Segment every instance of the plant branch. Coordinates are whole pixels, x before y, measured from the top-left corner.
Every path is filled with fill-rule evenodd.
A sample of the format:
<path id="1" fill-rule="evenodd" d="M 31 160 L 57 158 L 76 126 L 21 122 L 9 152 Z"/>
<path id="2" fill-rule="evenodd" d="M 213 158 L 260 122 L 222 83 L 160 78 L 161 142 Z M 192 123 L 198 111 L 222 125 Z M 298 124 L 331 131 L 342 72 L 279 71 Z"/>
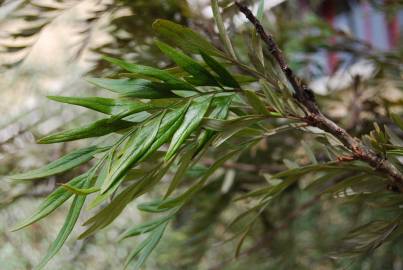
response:
<path id="1" fill-rule="evenodd" d="M 280 67 L 286 78 L 293 88 L 294 92 L 294 97 L 298 103 L 306 107 L 309 113 L 302 120 L 312 126 L 317 127 L 333 135 L 341 141 L 346 147 L 352 151 L 354 158 L 365 162 L 375 169 L 386 174 L 392 180 L 393 184 L 392 190 L 403 193 L 403 174 L 391 163 L 387 160 L 380 157 L 372 150 L 366 146 L 358 139 L 353 137 L 344 129 L 322 114 L 317 106 L 313 92 L 304 85 L 297 77 L 288 65 L 286 60 L 271 34 L 267 34 L 259 21 L 245 5 L 235 2 L 239 9 L 255 27 L 256 31 L 267 46 L 271 54 Z"/>

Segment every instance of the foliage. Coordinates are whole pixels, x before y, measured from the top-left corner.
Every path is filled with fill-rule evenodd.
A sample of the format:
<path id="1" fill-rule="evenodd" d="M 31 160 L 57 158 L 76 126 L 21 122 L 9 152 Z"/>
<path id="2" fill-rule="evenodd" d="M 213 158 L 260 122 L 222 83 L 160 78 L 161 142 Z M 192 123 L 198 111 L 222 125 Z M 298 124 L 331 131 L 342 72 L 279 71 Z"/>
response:
<path id="1" fill-rule="evenodd" d="M 54 190 L 31 216 L 14 228 L 21 229 L 47 216 L 73 197 L 65 222 L 47 254 L 36 268 L 41 269 L 59 251 L 74 227 L 86 200 L 90 199 L 87 209 L 97 208 L 97 212 L 84 223 L 86 229 L 79 238 L 87 238 L 112 223 L 124 210 L 127 205 L 146 193 L 154 199 L 137 205 L 138 209 L 152 216 L 149 222 L 128 228 L 118 239 L 123 240 L 143 234 L 147 235 L 127 258 L 126 266 L 133 264 L 133 270 L 141 267 L 164 236 L 170 223 L 181 223 L 180 219 L 187 219 L 185 233 L 189 238 L 185 244 L 191 248 L 180 251 L 180 267 L 187 270 L 190 265 L 198 264 L 208 251 L 210 237 L 219 228 L 222 234 L 217 237 L 221 242 L 236 240 L 235 256 L 253 255 L 266 248 L 272 248 L 274 261 L 264 261 L 263 267 L 282 267 L 286 269 L 299 264 L 297 256 L 280 257 L 285 253 L 279 247 L 288 247 L 287 255 L 295 253 L 301 239 L 292 239 L 294 234 L 303 239 L 304 235 L 292 221 L 309 207 L 315 205 L 315 211 L 327 211 L 326 203 L 337 201 L 354 206 L 344 211 L 374 208 L 379 214 L 365 212 L 367 223 L 352 230 L 327 253 L 334 257 L 353 257 L 367 255 L 386 242 L 400 243 L 403 231 L 401 226 L 402 198 L 392 176 L 367 160 L 359 157 L 340 134 L 309 120 L 307 112 L 313 113 L 289 78 L 272 58 L 273 50 L 268 50 L 259 39 L 257 30 L 253 29 L 250 48 L 233 44 L 223 24 L 217 1 L 212 0 L 212 5 L 223 48 L 217 48 L 202 35 L 177 23 L 161 19 L 154 22 L 153 27 L 158 37 L 155 44 L 176 67 L 161 69 L 110 57 L 103 58 L 121 71 L 108 78 L 89 78 L 88 82 L 115 93 L 114 98 L 51 96 L 51 100 L 84 107 L 105 114 L 100 120 L 69 130 L 49 135 L 37 141 L 43 144 L 63 142 L 87 138 L 88 147 L 76 150 L 40 169 L 12 176 L 16 180 L 40 179 L 70 170 L 86 162 L 90 164 L 90 169 Z M 384 159 L 400 172 L 402 121 L 400 116 L 391 112 L 384 125 L 376 124 L 361 138 L 359 146 Z M 303 162 L 298 162 L 291 148 L 297 144 L 301 145 Z M 269 138 L 274 138 L 270 156 L 260 150 Z M 314 225 L 309 213 L 304 217 L 311 226 L 311 233 L 315 234 L 315 227 L 326 226 L 329 221 Z M 328 242 L 329 236 L 315 235 L 316 247 Z M 325 98 L 318 97 L 318 104 L 327 102 Z M 386 63 L 386 71 L 397 67 Z M 281 142 L 288 139 L 292 141 L 291 145 Z M 106 135 L 105 141 L 94 139 Z M 309 199 L 297 196 L 305 193 Z M 205 157 L 212 157 L 207 165 Z M 242 166 L 243 162 L 255 167 Z"/>

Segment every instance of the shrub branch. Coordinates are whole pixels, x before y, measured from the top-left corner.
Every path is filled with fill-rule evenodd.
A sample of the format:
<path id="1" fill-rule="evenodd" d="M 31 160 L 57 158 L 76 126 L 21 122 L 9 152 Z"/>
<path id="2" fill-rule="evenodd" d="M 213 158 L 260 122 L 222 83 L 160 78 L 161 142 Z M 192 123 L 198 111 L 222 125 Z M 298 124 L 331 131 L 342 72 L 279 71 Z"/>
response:
<path id="1" fill-rule="evenodd" d="M 353 158 L 365 162 L 378 171 L 386 174 L 392 180 L 393 186 L 391 186 L 391 190 L 403 193 L 403 174 L 389 161 L 379 156 L 372 150 L 363 144 L 361 140 L 352 136 L 344 129 L 339 126 L 334 122 L 321 113 L 316 103 L 312 90 L 308 89 L 294 73 L 288 65 L 286 60 L 282 52 L 276 43 L 272 35 L 266 32 L 260 22 L 246 6 L 238 2 L 235 2 L 239 9 L 255 27 L 256 31 L 267 46 L 271 54 L 280 67 L 286 78 L 293 88 L 295 100 L 306 108 L 309 112 L 301 120 L 312 126 L 317 127 L 333 135 L 341 141 L 346 147 L 352 151 Z"/>

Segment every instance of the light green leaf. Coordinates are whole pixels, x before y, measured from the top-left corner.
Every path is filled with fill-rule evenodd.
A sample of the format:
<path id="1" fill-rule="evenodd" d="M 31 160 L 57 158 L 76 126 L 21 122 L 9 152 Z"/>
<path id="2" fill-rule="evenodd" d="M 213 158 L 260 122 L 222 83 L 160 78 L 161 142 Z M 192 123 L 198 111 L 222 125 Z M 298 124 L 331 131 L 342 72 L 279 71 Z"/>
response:
<path id="1" fill-rule="evenodd" d="M 116 184 L 117 180 L 123 181 L 123 175 L 130 169 L 133 164 L 137 162 L 140 158 L 149 148 L 153 142 L 157 134 L 160 127 L 161 122 L 165 114 L 161 114 L 156 117 L 138 128 L 138 129 L 132 136 L 127 143 L 124 148 L 124 152 L 120 158 L 113 164 L 110 172 L 108 176 L 103 183 L 101 190 L 101 193 L 105 193 L 112 185 Z"/>
<path id="2" fill-rule="evenodd" d="M 226 49 L 233 59 L 237 59 L 235 52 L 232 46 L 231 42 L 224 25 L 222 17 L 220 13 L 218 2 L 218 0 L 211 0 L 211 5 L 216 25 L 217 25 L 219 32 L 220 38 Z"/>
<path id="3" fill-rule="evenodd" d="M 99 148 L 95 146 L 90 147 L 81 149 L 73 151 L 62 157 L 48 164 L 41 168 L 37 169 L 24 173 L 11 176 L 9 177 L 16 180 L 26 180 L 42 178 L 61 173 L 67 171 L 80 165 L 92 159 L 95 154 L 106 150 L 108 148 Z"/>
<path id="4" fill-rule="evenodd" d="M 207 119 L 215 119 L 222 120 L 227 118 L 229 110 L 233 97 L 233 95 L 229 96 L 227 96 L 217 97 L 213 99 L 212 106 L 214 106 L 214 108 L 208 116 L 209 118 Z M 215 131 L 211 130 L 203 129 L 199 136 L 197 140 L 197 146 L 198 150 L 195 152 L 197 153 L 205 146 L 216 133 Z"/>
<path id="5" fill-rule="evenodd" d="M 87 138 L 94 137 L 98 137 L 106 135 L 117 131 L 123 129 L 133 126 L 135 123 L 127 121 L 121 120 L 117 120 L 113 118 L 108 118 L 99 120 L 87 125 L 77 128 L 52 134 L 44 137 L 38 140 L 38 143 L 43 144 L 48 144 L 53 143 L 70 141 Z"/>
<path id="6" fill-rule="evenodd" d="M 166 114 L 161 125 L 161 127 L 157 135 L 157 139 L 156 139 L 148 150 L 140 160 L 140 162 L 156 151 L 160 146 L 168 141 L 174 134 L 178 130 L 182 123 L 184 117 L 189 105 L 189 103 L 181 108 Z"/>
<path id="7" fill-rule="evenodd" d="M 199 102 L 192 102 L 192 103 L 186 112 L 184 119 L 182 123 L 176 131 L 172 138 L 170 146 L 166 154 L 165 159 L 167 160 L 174 156 L 176 152 L 182 144 L 187 137 L 195 130 L 199 127 L 200 123 L 208 109 L 210 105 L 212 99 L 213 98 L 209 97 L 204 100 Z"/>
<path id="8" fill-rule="evenodd" d="M 68 184 L 62 184 L 62 188 L 63 187 L 73 193 L 77 195 L 86 195 L 97 192 L 101 189 L 97 187 L 85 188 L 79 188 L 72 186 Z"/>
<path id="9" fill-rule="evenodd" d="M 311 163 L 316 164 L 318 164 L 317 160 L 314 153 L 309 145 L 303 140 L 301 143 Z"/>
<path id="10" fill-rule="evenodd" d="M 273 108 L 278 112 L 282 114 L 286 113 L 285 112 L 285 106 L 281 96 L 280 93 L 275 92 L 275 90 L 271 89 L 267 82 L 263 81 L 265 80 L 260 80 L 260 83 L 262 86 L 263 91 L 268 101 Z"/>
<path id="11" fill-rule="evenodd" d="M 262 47 L 262 43 L 261 39 L 256 30 L 256 28 L 253 28 L 252 33 L 252 37 L 251 42 L 252 40 L 253 53 L 257 58 L 259 62 L 262 69 L 261 71 L 264 71 L 264 57 Z M 257 14 L 256 16 L 259 21 L 262 22 L 263 18 L 264 6 L 264 0 L 260 0 L 259 2 Z"/>

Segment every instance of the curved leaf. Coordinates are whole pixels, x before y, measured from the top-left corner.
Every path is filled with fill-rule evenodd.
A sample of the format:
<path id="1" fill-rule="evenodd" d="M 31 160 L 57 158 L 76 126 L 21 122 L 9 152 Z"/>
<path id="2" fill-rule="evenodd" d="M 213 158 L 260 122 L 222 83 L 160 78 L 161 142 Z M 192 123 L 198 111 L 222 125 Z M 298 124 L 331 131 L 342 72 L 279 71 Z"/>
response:
<path id="1" fill-rule="evenodd" d="M 162 42 L 155 42 L 162 52 L 176 63 L 180 67 L 194 77 L 191 78 L 192 83 L 203 86 L 219 86 L 219 84 L 215 78 L 210 72 L 197 62 L 190 57 L 182 53 L 170 46 Z"/>
<path id="2" fill-rule="evenodd" d="M 77 97 L 55 96 L 48 96 L 49 99 L 53 100 L 58 102 L 71 104 L 81 106 L 100 112 L 111 115 L 121 114 L 132 114 L 143 111 L 152 109 L 156 108 L 150 103 L 146 103 L 135 100 L 114 99 L 97 97 Z"/>
<path id="3" fill-rule="evenodd" d="M 38 140 L 38 143 L 43 144 L 48 144 L 53 143 L 70 141 L 87 138 L 94 137 L 98 137 L 106 135 L 117 131 L 123 129 L 133 126 L 135 123 L 127 121 L 122 120 L 118 120 L 111 118 L 102 119 L 81 127 L 65 131 L 60 132 L 46 136 Z"/>
<path id="4" fill-rule="evenodd" d="M 199 53 L 201 50 L 207 53 L 207 54 L 221 57 L 225 57 L 224 53 L 213 46 L 212 44 L 199 34 L 188 28 L 181 25 L 168 20 L 158 19 L 153 24 L 153 28 L 162 39 L 169 41 L 179 47 L 185 51 L 193 53 Z"/>
<path id="5" fill-rule="evenodd" d="M 166 154 L 165 159 L 168 160 L 173 156 L 184 141 L 194 130 L 198 128 L 202 120 L 210 105 L 212 98 L 210 97 L 200 102 L 193 102 L 190 106 L 186 112 L 184 119 L 181 125 L 175 133 L 172 138 L 170 146 Z"/>
<path id="6" fill-rule="evenodd" d="M 9 177 L 16 180 L 26 180 L 42 178 L 61 173 L 67 171 L 84 163 L 92 159 L 96 153 L 102 152 L 108 148 L 99 148 L 95 146 L 90 147 L 81 149 L 73 151 L 62 157 L 48 164 L 41 168 L 37 169 L 24 173 L 11 176 Z"/>
<path id="7" fill-rule="evenodd" d="M 175 84 L 173 85 L 166 83 L 153 82 L 148 80 L 140 79 L 115 79 L 93 78 L 87 78 L 86 80 L 91 83 L 97 86 L 117 93 L 123 96 L 140 98 L 153 99 L 176 97 L 176 95 L 170 91 L 178 88 Z M 184 87 L 178 87 L 181 89 Z"/>
<path id="8" fill-rule="evenodd" d="M 167 71 L 147 66 L 139 65 L 134 64 L 126 62 L 125 61 L 110 57 L 105 57 L 103 58 L 113 64 L 117 65 L 126 70 L 133 73 L 142 75 L 157 79 L 165 82 L 169 84 L 169 86 L 176 90 L 193 90 L 197 91 L 192 85 L 184 81 L 179 79 Z"/>
<path id="9" fill-rule="evenodd" d="M 226 68 L 212 57 L 202 51 L 200 51 L 200 55 L 201 55 L 204 61 L 219 77 L 218 79 L 220 83 L 221 83 L 226 86 L 236 88 L 240 88 L 240 86 L 233 76 L 228 72 Z"/>
<path id="10" fill-rule="evenodd" d="M 20 223 L 15 226 L 12 230 L 14 231 L 19 230 L 45 217 L 51 213 L 61 205 L 74 194 L 67 190 L 63 187 L 59 187 L 49 195 L 41 204 L 38 209 L 31 217 Z M 87 173 L 79 176 L 69 181 L 69 185 L 75 187 L 81 187 L 87 178 Z"/>

